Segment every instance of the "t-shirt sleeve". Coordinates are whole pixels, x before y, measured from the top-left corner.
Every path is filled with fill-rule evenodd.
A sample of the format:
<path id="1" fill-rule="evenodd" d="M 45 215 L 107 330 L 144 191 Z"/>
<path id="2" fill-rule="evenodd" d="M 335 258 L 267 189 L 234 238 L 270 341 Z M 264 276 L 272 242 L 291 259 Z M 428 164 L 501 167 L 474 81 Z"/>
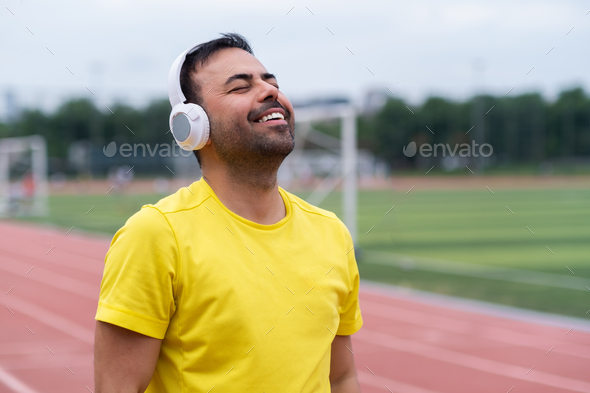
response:
<path id="1" fill-rule="evenodd" d="M 177 280 L 178 249 L 175 235 L 166 217 L 156 208 L 146 204 L 141 210 L 130 217 L 122 228 L 117 231 L 106 255 L 97 311 L 95 319 L 113 324 L 154 338 L 163 339 L 170 320 L 176 309 L 175 299 Z"/>
<path id="2" fill-rule="evenodd" d="M 348 266 L 349 278 L 349 291 L 348 295 L 340 307 L 340 322 L 336 335 L 350 335 L 356 333 L 363 325 L 359 301 L 359 289 L 360 277 L 353 247 L 353 241 L 349 231 L 345 224 L 341 222 L 344 232 L 346 248 L 346 258 Z"/>

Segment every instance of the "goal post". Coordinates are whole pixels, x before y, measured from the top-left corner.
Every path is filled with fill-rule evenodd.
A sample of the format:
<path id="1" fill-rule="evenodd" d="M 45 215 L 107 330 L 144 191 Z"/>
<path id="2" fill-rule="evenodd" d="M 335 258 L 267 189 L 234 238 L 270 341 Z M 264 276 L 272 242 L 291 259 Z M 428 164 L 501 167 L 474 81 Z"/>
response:
<path id="1" fill-rule="evenodd" d="M 357 229 L 357 165 L 358 157 L 357 142 L 356 109 L 351 104 L 330 105 L 299 108 L 295 108 L 295 119 L 301 130 L 300 140 L 305 140 L 310 132 L 312 121 L 321 121 L 333 119 L 340 119 L 340 164 L 340 180 L 327 186 L 327 190 L 316 189 L 308 198 L 309 203 L 318 204 L 340 183 L 342 183 L 342 193 L 343 221 L 349 230 L 356 247 L 358 238 Z"/>
<path id="2" fill-rule="evenodd" d="M 44 137 L 40 135 L 0 139 L 0 217 L 25 216 L 42 216 L 48 214 L 47 154 L 46 142 Z"/>

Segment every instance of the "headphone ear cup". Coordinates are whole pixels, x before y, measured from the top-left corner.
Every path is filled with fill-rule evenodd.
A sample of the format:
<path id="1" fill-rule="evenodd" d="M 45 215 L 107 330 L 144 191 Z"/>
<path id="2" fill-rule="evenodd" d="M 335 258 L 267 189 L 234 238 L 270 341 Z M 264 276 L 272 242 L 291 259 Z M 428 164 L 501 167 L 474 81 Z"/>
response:
<path id="1" fill-rule="evenodd" d="M 183 142 L 187 140 L 190 134 L 191 130 L 191 125 L 189 117 L 183 113 L 177 113 L 173 118 L 171 128 L 174 138 L 179 142 Z"/>
<path id="2" fill-rule="evenodd" d="M 198 150 L 204 147 L 209 138 L 210 132 L 210 126 L 208 116 L 201 106 L 194 104 L 178 104 L 173 108 L 169 119 L 170 129 L 176 142 L 182 149 L 187 151 Z"/>

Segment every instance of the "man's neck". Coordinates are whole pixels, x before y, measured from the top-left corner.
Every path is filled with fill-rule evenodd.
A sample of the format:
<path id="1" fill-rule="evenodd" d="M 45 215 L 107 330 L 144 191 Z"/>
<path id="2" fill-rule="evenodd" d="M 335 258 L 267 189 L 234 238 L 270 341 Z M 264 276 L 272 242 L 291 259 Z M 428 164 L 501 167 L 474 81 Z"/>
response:
<path id="1" fill-rule="evenodd" d="M 207 171 L 203 173 L 203 178 L 213 190 L 219 199 L 228 209 L 244 218 L 257 223 L 265 225 L 270 225 L 274 224 L 282 219 L 286 216 L 286 208 L 283 200 L 278 190 L 276 171 L 265 175 L 261 174 L 241 174 L 224 171 Z"/>

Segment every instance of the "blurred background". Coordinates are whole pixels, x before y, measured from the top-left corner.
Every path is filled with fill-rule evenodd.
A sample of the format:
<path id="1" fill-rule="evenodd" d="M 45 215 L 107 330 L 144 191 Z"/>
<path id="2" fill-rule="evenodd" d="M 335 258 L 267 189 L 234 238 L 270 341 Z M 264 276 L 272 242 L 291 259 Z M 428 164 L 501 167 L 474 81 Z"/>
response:
<path id="1" fill-rule="evenodd" d="M 361 278 L 422 290 L 588 319 L 590 266 L 590 54 L 586 51 L 590 30 L 588 8 L 575 1 L 500 1 L 334 2 L 271 4 L 261 1 L 212 3 L 136 1 L 41 2 L 8 0 L 1 13 L 0 140 L 1 213 L 4 221 L 19 220 L 111 235 L 144 204 L 152 203 L 201 177 L 197 161 L 191 154 L 181 155 L 168 130 L 169 103 L 165 92 L 169 67 L 177 55 L 191 45 L 219 37 L 223 31 L 243 34 L 269 72 L 276 74 L 282 90 L 295 106 L 295 115 L 309 108 L 354 107 L 354 190 L 355 240 Z M 343 217 L 344 213 L 342 117 L 316 118 L 297 125 L 297 147 L 278 172 L 281 187 Z M 456 154 L 409 154 L 412 146 L 459 146 Z M 492 146 L 488 157 L 459 155 L 460 148 L 475 144 Z M 129 145 L 128 156 L 120 153 L 124 144 Z"/>
<path id="2" fill-rule="evenodd" d="M 352 233 L 361 280 L 360 302 L 365 325 L 353 338 L 357 369 L 363 392 L 461 392 L 588 392 L 590 284 L 590 4 L 576 1 L 359 1 L 271 2 L 258 0 L 213 2 L 134 0 L 70 1 L 4 0 L 0 15 L 0 287 L 4 294 L 0 322 L 0 390 L 29 393 L 93 391 L 94 320 L 105 254 L 114 233 L 143 205 L 153 203 L 202 177 L 194 154 L 180 150 L 169 133 L 168 71 L 176 56 L 187 48 L 229 32 L 243 34 L 266 69 L 277 76 L 280 88 L 295 106 L 296 147 L 278 170 L 279 186 L 341 217 Z"/>

